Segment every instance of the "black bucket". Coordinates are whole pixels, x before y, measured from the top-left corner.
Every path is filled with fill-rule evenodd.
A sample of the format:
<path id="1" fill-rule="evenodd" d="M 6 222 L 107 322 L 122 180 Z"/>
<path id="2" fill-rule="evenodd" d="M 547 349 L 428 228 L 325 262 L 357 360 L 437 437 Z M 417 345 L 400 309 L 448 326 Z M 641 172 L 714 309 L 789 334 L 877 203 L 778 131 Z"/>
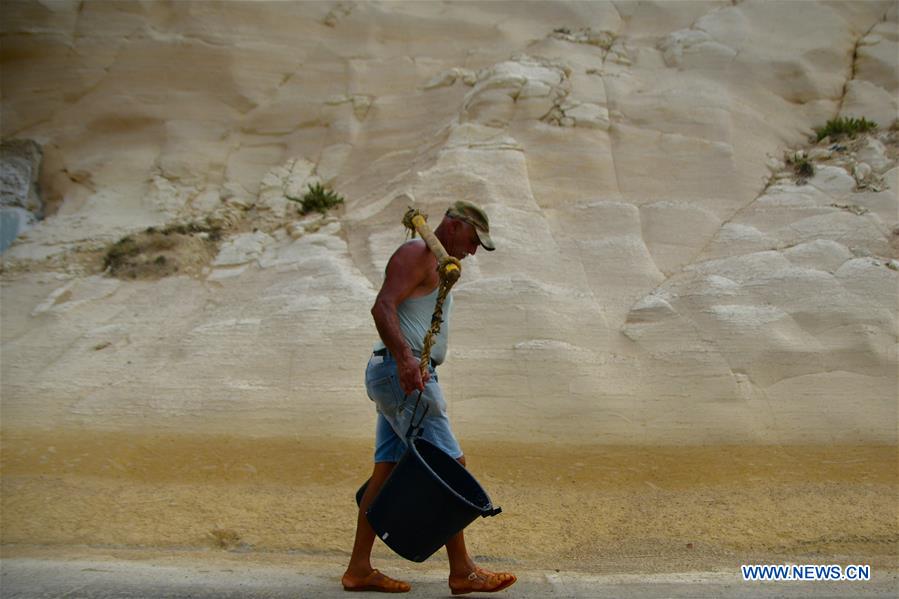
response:
<path id="1" fill-rule="evenodd" d="M 411 441 L 406 451 L 391 473 L 367 511 L 366 517 L 379 538 L 400 556 L 415 562 L 423 562 L 446 543 L 449 539 L 478 517 L 493 516 L 501 512 L 501 508 L 493 506 L 486 492 L 464 466 L 436 446 L 420 438 Z M 356 494 L 357 503 L 361 502 L 367 483 Z"/>

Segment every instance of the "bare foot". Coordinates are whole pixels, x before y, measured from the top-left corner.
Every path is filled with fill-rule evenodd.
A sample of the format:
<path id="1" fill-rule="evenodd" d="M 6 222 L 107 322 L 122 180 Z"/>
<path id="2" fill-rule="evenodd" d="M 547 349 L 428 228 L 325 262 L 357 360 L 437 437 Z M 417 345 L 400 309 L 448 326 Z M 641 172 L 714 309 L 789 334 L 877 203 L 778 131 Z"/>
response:
<path id="1" fill-rule="evenodd" d="M 517 578 L 512 573 L 495 573 L 476 567 L 474 571 L 464 578 L 460 578 L 450 577 L 449 582 L 450 589 L 453 595 L 460 595 L 474 592 L 485 593 L 497 592 L 507 588 L 516 582 Z"/>
<path id="2" fill-rule="evenodd" d="M 342 584 L 345 591 L 361 591 L 394 593 L 402 593 L 411 591 L 411 587 L 408 583 L 399 580 L 393 579 L 381 573 L 377 569 L 373 569 L 367 576 L 359 577 L 350 575 L 349 572 L 345 573 L 342 578 Z"/>

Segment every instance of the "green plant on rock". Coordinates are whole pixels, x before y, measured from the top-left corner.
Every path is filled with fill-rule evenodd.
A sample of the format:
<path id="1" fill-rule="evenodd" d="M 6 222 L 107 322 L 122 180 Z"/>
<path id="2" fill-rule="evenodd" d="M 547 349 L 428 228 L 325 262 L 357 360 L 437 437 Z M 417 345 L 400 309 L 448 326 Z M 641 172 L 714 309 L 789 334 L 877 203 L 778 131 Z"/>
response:
<path id="1" fill-rule="evenodd" d="M 136 241 L 130 236 L 125 236 L 109 248 L 104 258 L 104 269 L 109 268 L 115 270 L 127 261 L 127 260 L 140 253 L 140 248 Z"/>
<path id="2" fill-rule="evenodd" d="M 344 198 L 338 194 L 331 190 L 326 189 L 319 183 L 308 185 L 308 190 L 301 199 L 287 195 L 287 199 L 296 202 L 300 204 L 300 211 L 304 215 L 314 211 L 324 214 L 330 209 L 340 204 L 344 204 Z"/>
<path id="3" fill-rule="evenodd" d="M 826 137 L 837 138 L 844 136 L 854 137 L 858 134 L 876 130 L 878 126 L 875 122 L 867 120 L 866 118 L 838 117 L 827 121 L 824 127 L 816 128 L 817 141 L 820 141 Z"/>
<path id="4" fill-rule="evenodd" d="M 807 179 L 813 177 L 815 173 L 815 166 L 803 152 L 797 152 L 793 154 L 787 154 L 785 158 L 787 164 L 791 166 L 795 174 L 801 179 Z"/>

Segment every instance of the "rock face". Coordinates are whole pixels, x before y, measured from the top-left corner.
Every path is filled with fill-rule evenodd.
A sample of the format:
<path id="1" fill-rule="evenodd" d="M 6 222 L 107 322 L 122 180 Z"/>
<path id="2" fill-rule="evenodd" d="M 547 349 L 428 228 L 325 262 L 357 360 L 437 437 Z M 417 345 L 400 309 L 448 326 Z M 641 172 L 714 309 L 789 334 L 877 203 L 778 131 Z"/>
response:
<path id="1" fill-rule="evenodd" d="M 820 442 L 896 442 L 897 405 L 897 91 L 897 6 L 895 2 L 519 3 L 171 3 L 113 2 L 55 3 L 13 0 L 4 3 L 2 136 L 35 139 L 46 153 L 40 186 L 57 208 L 3 253 L 2 386 L 4 427 L 154 428 L 261 435 L 316 434 L 367 438 L 374 420 L 361 373 L 376 334 L 368 312 L 391 252 L 404 239 L 400 221 L 410 198 L 435 221 L 449 203 L 461 197 L 481 202 L 490 216 L 498 251 L 466 259 L 456 296 L 449 361 L 441 373 L 460 438 L 596 441 L 605 443 Z M 151 227 L 200 222 L 224 235 L 205 267 L 155 280 L 120 281 L 103 272 L 97 256 L 114 240 Z M 835 116 L 867 117 L 880 129 L 860 138 L 809 142 L 814 130 Z M 329 216 L 299 216 L 296 198 L 318 182 L 344 195 L 346 204 Z M 792 170 L 800 150 L 815 172 L 802 178 Z"/>
<path id="2" fill-rule="evenodd" d="M 20 233 L 31 227 L 42 212 L 42 204 L 37 186 L 41 167 L 42 153 L 40 146 L 32 140 L 17 140 L 0 142 L 0 252 L 6 249 Z"/>

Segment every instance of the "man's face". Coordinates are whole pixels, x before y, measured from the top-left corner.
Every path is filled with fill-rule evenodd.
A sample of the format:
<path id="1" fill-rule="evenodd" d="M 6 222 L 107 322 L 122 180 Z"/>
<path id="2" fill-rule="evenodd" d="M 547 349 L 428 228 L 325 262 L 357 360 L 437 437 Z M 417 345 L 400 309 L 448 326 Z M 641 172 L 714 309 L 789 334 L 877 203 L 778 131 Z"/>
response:
<path id="1" fill-rule="evenodd" d="M 452 247 L 447 249 L 451 256 L 461 260 L 470 255 L 475 255 L 480 244 L 475 227 L 469 223 L 459 220 L 455 220 L 456 227 L 453 234 Z"/>

